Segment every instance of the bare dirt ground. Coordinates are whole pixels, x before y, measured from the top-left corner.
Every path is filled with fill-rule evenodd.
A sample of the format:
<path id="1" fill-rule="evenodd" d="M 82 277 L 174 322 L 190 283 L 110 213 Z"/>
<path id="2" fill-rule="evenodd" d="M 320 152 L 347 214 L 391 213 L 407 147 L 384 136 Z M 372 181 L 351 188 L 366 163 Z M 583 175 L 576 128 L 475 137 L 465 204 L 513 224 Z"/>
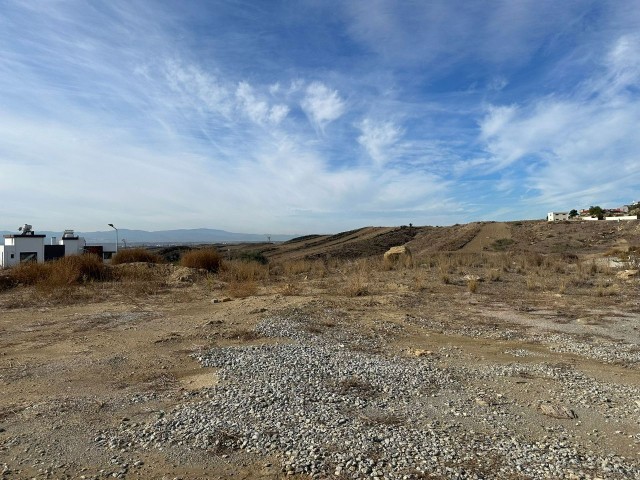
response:
<path id="1" fill-rule="evenodd" d="M 280 478 L 286 476 L 308 478 L 304 471 L 286 468 L 284 451 L 272 448 L 265 454 L 238 446 L 226 449 L 198 448 L 188 442 L 127 442 L 125 433 L 151 425 L 183 407 L 195 406 L 213 396 L 219 384 L 219 368 L 204 368 L 193 356 L 221 347 L 297 343 L 299 336 L 269 335 L 258 326 L 289 318 L 305 318 L 296 324 L 313 343 L 342 344 L 370 357 L 425 363 L 456 378 L 455 387 L 421 399 L 432 423 L 449 425 L 456 431 L 492 436 L 498 430 L 522 441 L 542 445 L 552 437 L 568 443 L 571 448 L 627 465 L 627 478 L 637 478 L 640 461 L 640 321 L 640 282 L 637 275 L 619 276 L 620 270 L 602 267 L 590 260 L 493 251 L 522 245 L 495 241 L 519 237 L 518 226 L 489 224 L 465 228 L 460 252 L 416 256 L 414 268 L 389 269 L 376 260 L 273 264 L 268 278 L 257 279 L 251 294 L 233 294 L 228 280 L 200 274 L 170 282 L 166 273 L 153 291 L 109 282 L 74 287 L 66 299 L 28 287 L 18 287 L 0 293 L 0 478 Z M 479 463 L 457 464 L 450 473 L 433 470 L 406 471 L 406 478 L 542 478 L 524 471 L 508 476 Z M 550 474 L 545 478 L 626 478 L 622 471 L 599 464 L 594 468 L 575 465 L 575 476 Z M 566 242 L 597 244 L 610 229 L 591 238 L 577 230 Z M 343 478 L 374 478 L 374 474 L 343 470 Z M 619 236 L 600 249 L 621 245 Z M 625 247 L 637 241 L 627 233 Z M 318 244 L 309 251 L 312 258 L 318 253 Z M 441 235 L 435 228 L 422 232 Z"/>

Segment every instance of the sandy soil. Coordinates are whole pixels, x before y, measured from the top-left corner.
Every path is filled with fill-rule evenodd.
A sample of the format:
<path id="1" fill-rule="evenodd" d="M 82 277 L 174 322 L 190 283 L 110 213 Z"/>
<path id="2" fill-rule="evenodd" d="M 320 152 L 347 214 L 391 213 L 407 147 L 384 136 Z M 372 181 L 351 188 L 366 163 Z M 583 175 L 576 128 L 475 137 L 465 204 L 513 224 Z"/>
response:
<path id="1" fill-rule="evenodd" d="M 621 281 L 610 271 L 605 279 L 616 284 L 615 294 L 595 295 L 598 280 L 563 291 L 555 284 L 530 284 L 525 281 L 534 269 L 522 272 L 515 266 L 502 271 L 500 279 L 489 280 L 487 265 L 451 267 L 445 282 L 442 271 L 423 263 L 412 269 L 388 270 L 347 265 L 316 275 L 309 273 L 262 284 L 254 296 L 213 303 L 226 296 L 223 285 L 204 279 L 170 285 L 152 295 L 132 295 L 117 285 L 77 287 L 85 290 L 84 300 L 54 301 L 24 287 L 0 293 L 0 471 L 2 478 L 102 478 L 117 472 L 113 456 L 124 457 L 129 466 L 122 478 L 281 478 L 279 458 L 265 458 L 237 451 L 218 454 L 191 451 L 177 444 L 160 451 L 134 448 L 125 454 L 100 442 L 100 433 L 116 430 L 124 422 L 148 422 L 175 406 L 199 400 L 217 381 L 215 369 L 204 369 L 189 355 L 216 346 L 271 342 L 276 340 L 255 334 L 254 327 L 265 316 L 299 309 L 308 313 L 333 311 L 336 323 L 381 339 L 385 354 L 432 355 L 437 365 L 466 366 L 561 365 L 599 381 L 621 386 L 640 386 L 639 366 L 632 359 L 640 340 L 640 283 L 637 278 Z M 509 399 L 526 421 L 513 426 L 514 432 L 534 439 L 560 424 L 578 441 L 592 449 L 640 460 L 640 425 L 637 421 L 609 422 L 605 408 L 586 410 L 571 404 L 580 420 L 554 419 L 539 413 L 538 402 L 553 398 L 562 386 L 555 379 L 503 375 L 475 384 Z M 490 223 L 480 229 L 476 239 L 467 244 L 470 251 L 483 251 L 487 241 L 510 238 L 511 228 Z M 630 357 L 612 358 L 601 356 L 598 348 L 617 344 Z M 482 276 L 477 291 L 472 292 L 464 275 Z M 364 281 L 363 293 L 352 297 L 350 283 Z M 535 278 L 545 279 L 544 271 Z M 577 345 L 568 349 L 567 342 Z"/>

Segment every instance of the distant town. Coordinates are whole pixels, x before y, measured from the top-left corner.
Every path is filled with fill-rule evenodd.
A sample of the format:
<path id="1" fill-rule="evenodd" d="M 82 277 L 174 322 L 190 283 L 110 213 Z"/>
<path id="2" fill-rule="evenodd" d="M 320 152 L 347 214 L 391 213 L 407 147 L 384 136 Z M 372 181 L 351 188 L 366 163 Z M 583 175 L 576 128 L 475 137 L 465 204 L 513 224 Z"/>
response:
<path id="1" fill-rule="evenodd" d="M 546 219 L 550 222 L 559 221 L 590 221 L 599 220 L 612 221 L 637 220 L 640 214 L 640 200 L 627 205 L 614 208 L 603 208 L 599 206 L 590 206 L 589 208 L 579 210 L 573 209 L 569 211 L 557 212 L 549 212 Z"/>

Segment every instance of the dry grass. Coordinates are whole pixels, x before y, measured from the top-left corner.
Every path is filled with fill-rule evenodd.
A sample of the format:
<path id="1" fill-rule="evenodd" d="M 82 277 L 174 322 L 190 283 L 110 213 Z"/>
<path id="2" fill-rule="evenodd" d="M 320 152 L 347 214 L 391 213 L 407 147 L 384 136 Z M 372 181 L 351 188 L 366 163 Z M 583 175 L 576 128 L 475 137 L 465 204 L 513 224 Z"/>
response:
<path id="1" fill-rule="evenodd" d="M 128 263 L 146 262 L 147 263 L 161 263 L 164 261 L 161 256 L 146 249 L 142 248 L 132 248 L 128 249 L 120 250 L 114 255 L 111 261 L 113 265 Z"/>
<path id="2" fill-rule="evenodd" d="M 253 281 L 233 281 L 228 284 L 226 291 L 229 295 L 235 298 L 244 298 L 256 295 L 258 291 L 258 284 Z"/>
<path id="3" fill-rule="evenodd" d="M 206 270 L 210 272 L 217 272 L 220 270 L 222 263 L 222 258 L 216 249 L 212 248 L 207 248 L 205 249 L 198 249 L 189 251 L 183 255 L 180 261 L 180 265 L 186 267 Z"/>
<path id="4" fill-rule="evenodd" d="M 42 290 L 49 290 L 96 281 L 103 281 L 111 279 L 111 271 L 96 255 L 75 255 L 62 258 L 55 261 L 44 263 L 27 262 L 19 264 L 9 270 L 9 275 L 15 282 L 25 285 L 33 285 Z"/>
<path id="5" fill-rule="evenodd" d="M 345 294 L 350 297 L 354 297 L 365 296 L 370 293 L 369 289 L 369 285 L 364 276 L 360 273 L 353 273 L 346 278 L 344 290 Z"/>
<path id="6" fill-rule="evenodd" d="M 166 271 L 154 264 L 123 264 L 114 273 L 114 278 L 118 279 L 118 284 L 114 285 L 117 290 L 132 298 L 151 295 L 156 295 L 163 292 L 167 289 L 167 278 Z"/>
<path id="7" fill-rule="evenodd" d="M 410 286 L 410 289 L 417 292 L 421 292 L 430 289 L 431 285 L 428 273 L 425 269 L 422 268 L 418 270 L 417 269 L 413 277 L 413 280 Z"/>
<path id="8" fill-rule="evenodd" d="M 259 262 L 253 261 L 232 260 L 232 261 L 225 262 L 220 271 L 220 278 L 225 281 L 230 282 L 251 282 L 264 281 L 269 278 L 269 267 Z"/>
<path id="9" fill-rule="evenodd" d="M 493 282 L 497 282 L 501 280 L 501 271 L 496 269 L 490 269 L 488 273 L 488 278 Z"/>
<path id="10" fill-rule="evenodd" d="M 361 397 L 370 397 L 374 395 L 376 391 L 373 385 L 367 381 L 356 377 L 351 377 L 337 382 L 336 387 L 337 392 L 344 395 L 347 394 L 352 394 Z"/>
<path id="11" fill-rule="evenodd" d="M 302 291 L 300 284 L 296 283 L 290 283 L 288 282 L 279 286 L 277 289 L 278 293 L 287 296 L 301 295 Z"/>

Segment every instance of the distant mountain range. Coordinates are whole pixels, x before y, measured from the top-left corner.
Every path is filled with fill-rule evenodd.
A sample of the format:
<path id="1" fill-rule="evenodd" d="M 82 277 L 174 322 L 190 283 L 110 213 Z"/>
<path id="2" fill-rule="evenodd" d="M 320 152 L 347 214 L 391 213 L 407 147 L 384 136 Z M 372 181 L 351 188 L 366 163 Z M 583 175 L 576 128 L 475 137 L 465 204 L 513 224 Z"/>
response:
<path id="1" fill-rule="evenodd" d="M 202 228 L 198 229 L 185 229 L 153 231 L 118 229 L 118 236 L 120 243 L 124 240 L 129 244 L 185 243 L 213 243 L 236 242 L 264 242 L 268 240 L 267 235 L 228 232 L 223 230 Z M 88 232 L 76 231 L 75 234 L 85 238 L 88 243 L 115 243 L 115 230 L 102 231 Z M 277 242 L 290 240 L 300 235 L 271 235 L 269 240 Z M 42 231 L 36 231 L 35 234 L 45 234 L 48 238 L 55 237 L 59 239 L 62 237 L 62 232 Z M 2 234 L 19 234 L 19 231 L 2 231 Z"/>

